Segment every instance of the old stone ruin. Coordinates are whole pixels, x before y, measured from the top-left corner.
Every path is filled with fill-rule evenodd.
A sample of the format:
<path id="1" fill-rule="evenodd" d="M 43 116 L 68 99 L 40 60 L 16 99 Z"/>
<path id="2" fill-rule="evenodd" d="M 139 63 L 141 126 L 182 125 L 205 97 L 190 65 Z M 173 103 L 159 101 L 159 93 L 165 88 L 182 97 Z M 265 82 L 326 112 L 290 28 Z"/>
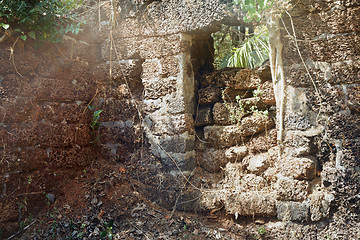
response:
<path id="1" fill-rule="evenodd" d="M 2 42 L 0 50 L 0 103 L 1 209 L 7 209 L 0 217 L 1 228 L 11 231 L 19 218 L 18 203 L 29 193 L 28 208 L 35 212 L 41 212 L 40 200 L 48 193 L 54 194 L 57 198 L 77 204 L 75 195 L 88 195 L 87 190 L 73 188 L 84 179 L 84 169 L 106 169 L 107 174 L 119 177 L 126 168 L 129 178 L 136 179 L 139 192 L 155 203 L 169 209 L 205 213 L 223 211 L 237 219 L 241 217 L 267 217 L 287 222 L 317 222 L 333 218 L 337 212 L 359 214 L 359 105 L 359 54 L 360 4 L 356 1 L 299 1 L 290 12 L 292 19 L 285 16 L 280 30 L 281 36 L 284 79 L 282 93 L 269 61 L 257 69 L 213 68 L 213 40 L 210 34 L 219 30 L 221 24 L 246 24 L 228 13 L 226 1 L 217 0 L 197 1 L 116 1 L 116 14 L 108 1 L 101 1 L 100 10 L 86 13 L 87 24 L 83 34 L 65 37 L 63 43 L 32 48 L 30 43 L 18 44 L 9 61 L 9 42 Z M 115 178 L 97 190 L 104 199 L 110 191 L 112 201 L 125 201 Z M 99 132 L 93 132 L 90 127 L 93 112 L 102 109 Z M 299 41 L 289 35 L 292 20 Z"/>

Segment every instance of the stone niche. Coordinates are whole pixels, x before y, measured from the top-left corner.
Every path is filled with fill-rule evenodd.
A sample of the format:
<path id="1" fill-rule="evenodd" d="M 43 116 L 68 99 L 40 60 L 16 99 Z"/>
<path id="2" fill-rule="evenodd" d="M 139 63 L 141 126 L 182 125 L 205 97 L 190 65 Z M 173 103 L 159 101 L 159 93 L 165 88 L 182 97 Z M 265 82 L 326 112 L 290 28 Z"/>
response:
<path id="1" fill-rule="evenodd" d="M 280 158 L 277 143 L 279 124 L 276 118 L 276 104 L 269 63 L 255 69 L 245 69 L 227 68 L 220 70 L 213 70 L 213 40 L 210 33 L 218 31 L 221 23 L 230 22 L 229 17 L 225 14 L 226 6 L 222 1 L 210 0 L 206 1 L 145 1 L 138 4 L 120 3 L 123 15 L 116 34 L 121 60 L 136 59 L 140 62 L 142 72 L 140 77 L 143 88 L 143 96 L 139 101 L 144 112 L 143 125 L 151 153 L 161 162 L 161 170 L 157 170 L 157 175 L 164 175 L 167 180 L 164 188 L 170 193 L 165 197 L 160 194 L 160 198 L 171 208 L 177 200 L 176 208 L 180 210 L 204 210 L 209 211 L 218 208 L 221 203 L 227 212 L 236 216 L 273 216 L 282 220 L 303 221 L 315 221 L 328 217 L 335 196 L 323 186 L 319 172 L 324 165 L 318 158 L 316 146 L 313 141 L 323 133 L 313 114 L 309 114 L 309 109 L 316 106 L 305 99 L 311 98 L 309 85 L 289 84 L 286 90 L 285 128 Z M 288 81 L 297 73 L 296 63 L 284 66 Z M 191 187 L 184 188 L 180 197 L 175 194 L 190 178 L 192 182 Z M 290 46 L 285 44 L 284 59 L 288 58 Z M 326 69 L 326 65 L 313 64 L 320 69 Z"/>
<path id="2" fill-rule="evenodd" d="M 284 48 L 285 92 L 284 126 L 280 126 L 279 119 L 275 118 L 276 103 L 269 65 L 265 64 L 257 69 L 230 69 L 212 70 L 213 43 L 208 30 L 199 34 L 191 33 L 191 58 L 194 80 L 193 136 L 197 167 L 194 178 L 202 178 L 201 182 L 194 180 L 198 188 L 195 192 L 191 189 L 179 199 L 184 203 L 177 206 L 180 210 L 194 210 L 194 206 L 201 210 L 212 210 L 223 206 L 227 212 L 236 216 L 273 216 L 285 221 L 317 221 L 328 218 L 336 198 L 335 177 L 328 181 L 324 179 L 335 172 L 338 177 L 344 174 L 356 174 L 358 138 L 358 115 L 356 99 L 358 86 L 357 76 L 347 78 L 344 74 L 356 73 L 357 55 L 348 48 L 348 59 L 342 59 L 339 54 L 330 57 L 322 56 L 326 53 L 320 50 L 326 46 L 316 42 L 317 50 L 310 46 L 302 46 L 310 74 L 315 77 L 313 84 L 294 49 L 294 43 L 283 36 Z M 295 14 L 309 7 L 305 4 L 293 9 L 295 25 L 299 27 L 299 34 L 310 39 L 317 39 L 315 32 L 313 36 L 308 36 L 306 30 L 301 28 L 303 22 L 318 17 L 316 12 L 309 14 L 307 20 Z M 255 106 L 260 111 L 268 110 L 267 116 L 256 112 L 239 115 L 235 120 L 232 112 L 236 107 L 239 101 L 246 113 Z M 339 31 L 324 22 L 316 28 L 318 32 Z M 328 19 L 336 18 L 338 13 L 326 12 Z M 278 131 L 280 127 L 284 130 L 278 147 Z M 351 9 L 358 6 L 345 6 L 350 9 L 347 14 L 355 14 Z M 334 8 L 339 7 L 342 3 L 334 3 Z M 320 104 L 317 92 L 323 97 Z M 255 89 L 259 90 L 260 94 L 254 94 Z M 240 96 L 240 100 L 236 101 L 236 96 Z M 355 192 L 357 187 L 351 187 Z M 338 138 L 343 135 L 343 140 Z"/>

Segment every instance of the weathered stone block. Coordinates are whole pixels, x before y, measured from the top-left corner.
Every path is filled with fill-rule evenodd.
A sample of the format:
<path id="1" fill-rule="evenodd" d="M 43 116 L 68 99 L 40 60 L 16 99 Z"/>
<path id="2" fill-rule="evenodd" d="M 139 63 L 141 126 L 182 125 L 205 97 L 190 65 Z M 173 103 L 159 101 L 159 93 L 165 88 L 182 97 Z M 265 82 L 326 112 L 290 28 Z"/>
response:
<path id="1" fill-rule="evenodd" d="M 284 121 L 285 121 L 285 127 L 289 130 L 305 130 L 311 127 L 312 125 L 311 120 L 310 122 L 309 116 L 303 115 L 297 114 L 299 113 L 294 112 L 294 113 L 287 114 Z M 296 109 L 299 110 L 301 109 Z"/>
<path id="2" fill-rule="evenodd" d="M 298 221 L 302 222 L 310 220 L 309 219 L 309 203 L 307 202 L 294 202 L 288 201 L 290 202 L 284 202 L 278 201 L 276 204 L 277 214 L 277 218 L 285 222 L 290 221 Z"/>
<path id="3" fill-rule="evenodd" d="M 159 2 L 155 4 L 148 5 L 145 15 L 140 18 L 142 19 L 146 19 L 146 23 L 142 32 L 142 35 L 147 36 L 152 36 L 167 35 L 180 32 L 195 32 L 199 31 L 210 32 L 216 32 L 218 29 L 218 22 L 224 19 L 226 15 L 222 12 L 225 6 L 221 1 L 213 1 L 209 2 L 205 1 L 196 2 L 196 5 L 189 2 L 176 1 L 171 3 L 172 7 L 168 7 L 169 2 Z"/>
<path id="4" fill-rule="evenodd" d="M 178 56 L 169 56 L 169 57 L 150 59 L 145 60 L 142 65 L 143 70 L 141 78 L 144 79 L 156 79 L 160 78 L 177 77 L 178 73 L 180 72 Z"/>
<path id="5" fill-rule="evenodd" d="M 18 97 L 20 98 L 3 98 L 1 99 L 0 110 L 2 116 L 2 121 L 0 121 L 4 124 L 11 123 L 19 123 L 24 122 L 38 121 L 37 113 L 39 109 L 39 106 L 30 99 L 26 98 L 22 98 Z"/>
<path id="6" fill-rule="evenodd" d="M 159 156 L 164 167 L 167 171 L 171 172 L 172 175 L 181 175 L 179 172 L 179 168 L 182 171 L 191 171 L 189 172 L 183 172 L 184 175 L 189 174 L 195 169 L 196 165 L 196 155 L 195 151 L 191 151 L 184 153 L 166 153 L 162 151 L 161 151 Z M 156 155 L 157 157 L 156 152 L 152 152 Z"/>
<path id="7" fill-rule="evenodd" d="M 277 169 L 273 167 L 269 167 L 262 175 L 263 178 L 270 184 L 276 183 L 277 179 L 278 179 L 277 177 L 278 171 Z"/>
<path id="8" fill-rule="evenodd" d="M 240 161 L 247 155 L 248 151 L 247 147 L 245 146 L 235 146 L 230 148 L 225 151 L 225 156 L 228 160 L 228 161 L 232 162 L 236 162 Z"/>
<path id="9" fill-rule="evenodd" d="M 87 103 L 79 101 L 75 103 L 66 103 L 48 102 L 41 104 L 37 105 L 37 110 L 35 113 L 36 117 L 39 121 L 43 121 L 55 123 L 82 124 L 90 124 L 91 118 L 91 113 L 87 107 Z"/>
<path id="10" fill-rule="evenodd" d="M 90 129 L 89 125 L 73 124 L 60 124 L 38 123 L 32 124 L 17 124 L 12 125 L 8 132 L 9 136 L 7 140 L 11 146 L 29 146 L 52 147 L 65 147 L 72 146 L 76 145 L 83 146 L 89 145 L 93 139 L 90 133 Z"/>
<path id="11" fill-rule="evenodd" d="M 32 94 L 31 83 L 30 78 L 26 77 L 22 77 L 18 75 L 12 74 L 10 74 L 3 77 L 1 77 L 1 95 L 8 98 L 25 97 L 31 97 L 33 93 Z"/>
<path id="12" fill-rule="evenodd" d="M 152 134 L 155 135 L 160 135 L 164 134 L 173 135 L 183 133 L 187 131 L 190 135 L 194 133 L 194 120 L 192 115 L 188 114 L 181 114 L 174 116 L 151 114 L 151 116 L 149 116 L 145 119 L 144 119 L 146 126 L 150 129 Z"/>
<path id="13" fill-rule="evenodd" d="M 212 107 L 210 106 L 199 106 L 199 107 L 196 113 L 195 120 L 195 127 L 197 127 L 209 125 L 213 124 L 214 120 L 213 121 L 212 111 Z"/>
<path id="14" fill-rule="evenodd" d="M 123 99 L 119 100 L 108 98 L 102 99 L 104 98 L 102 98 L 94 100 L 94 105 L 95 107 L 93 111 L 88 110 L 90 109 L 85 110 L 92 115 L 92 112 L 98 110 L 103 110 L 103 112 L 101 112 L 99 120 L 102 122 L 115 122 L 120 121 L 124 122 L 128 120 L 133 120 L 135 123 L 138 119 L 138 113 L 135 106 L 134 105 L 133 100 L 129 99 Z M 91 118 L 89 118 L 90 122 Z"/>
<path id="15" fill-rule="evenodd" d="M 215 85 L 222 88 L 226 87 L 233 88 L 233 81 L 237 73 L 240 69 L 241 68 L 226 68 L 212 72 L 211 73 L 202 75 L 200 79 L 201 87 L 204 88 L 213 85 Z"/>
<path id="16" fill-rule="evenodd" d="M 39 77 L 32 80 L 28 78 L 15 75 L 7 75 L 3 80 L 1 85 L 5 92 L 5 96 L 14 98 L 17 97 L 23 97 L 32 98 L 37 100 L 60 101 L 69 101 L 90 100 L 95 93 L 95 84 L 91 84 L 91 82 L 83 82 L 75 80 L 64 80 L 44 78 Z"/>
<path id="17" fill-rule="evenodd" d="M 352 113 L 356 113 L 359 114 L 360 112 L 360 86 L 349 86 L 347 90 L 347 95 L 348 99 L 347 104 Z"/>
<path id="18" fill-rule="evenodd" d="M 264 171 L 270 166 L 269 157 L 268 153 L 261 153 L 263 154 L 251 155 L 247 157 L 242 160 L 244 167 L 249 171 L 254 173 L 259 174 Z"/>
<path id="19" fill-rule="evenodd" d="M 268 150 L 273 147 L 276 146 L 277 142 L 277 130 L 275 129 L 266 129 L 266 131 L 262 133 L 260 133 L 252 137 L 251 139 L 246 145 L 249 151 L 254 153 L 267 151 Z"/>
<path id="20" fill-rule="evenodd" d="M 47 161 L 51 166 L 56 167 L 64 168 L 65 166 L 66 168 L 73 167 L 83 167 L 88 166 L 95 160 L 98 155 L 97 152 L 93 146 L 88 146 L 90 147 L 81 147 L 59 148 L 51 148 L 47 149 L 48 159 Z"/>
<path id="21" fill-rule="evenodd" d="M 163 36 L 155 37 L 151 37 L 145 38 L 141 40 L 141 44 L 139 48 L 140 52 L 140 57 L 144 59 L 150 59 L 161 58 L 166 56 L 170 56 L 177 55 L 183 52 L 189 52 L 190 50 L 191 43 L 189 40 L 182 38 L 181 34 L 174 34 L 172 35 Z"/>
<path id="22" fill-rule="evenodd" d="M 309 66 L 308 70 L 310 71 L 311 77 L 311 79 L 309 75 L 305 68 L 296 66 L 297 67 L 285 67 L 284 70 L 286 78 L 286 83 L 291 86 L 300 88 L 303 87 L 308 87 L 312 86 L 312 78 L 316 84 L 319 84 L 323 82 L 325 77 L 325 73 L 320 69 L 313 67 Z"/>
<path id="23" fill-rule="evenodd" d="M 272 78 L 270 65 L 269 61 L 265 61 L 263 64 L 263 65 L 256 69 L 256 72 L 259 78 L 263 81 L 271 81 Z"/>
<path id="24" fill-rule="evenodd" d="M 167 152 L 176 153 L 184 153 L 195 150 L 195 136 L 191 135 L 187 132 L 185 132 L 185 133 L 173 135 L 165 135 L 165 134 L 159 137 L 158 138 L 159 144 L 162 148 L 164 150 Z"/>
<path id="25" fill-rule="evenodd" d="M 254 174 L 246 174 L 241 178 L 241 182 L 240 187 L 244 189 L 244 191 L 260 191 L 264 189 L 268 185 L 265 179 L 261 177 Z"/>
<path id="26" fill-rule="evenodd" d="M 115 143 L 108 143 L 102 144 L 98 142 L 96 145 L 97 145 L 97 153 L 103 158 L 111 162 L 114 162 L 125 161 L 129 160 L 129 156 L 133 151 L 136 146 L 136 143 L 132 145 L 123 142 Z"/>
<path id="27" fill-rule="evenodd" d="M 33 48 L 30 44 L 22 49 L 18 48 L 14 48 L 13 55 L 11 54 L 10 47 L 14 47 L 10 44 L 2 43 L 0 46 L 0 58 L 2 61 L 0 68 L 0 73 L 7 74 L 17 74 L 19 73 L 24 76 L 30 76 L 34 74 L 34 70 L 41 64 L 41 59 L 33 53 Z M 51 48 L 54 50 L 52 46 Z M 49 47 L 49 45 L 46 46 Z M 52 66 L 47 66 L 50 67 Z"/>
<path id="28" fill-rule="evenodd" d="M 243 129 L 244 127 L 244 134 L 248 136 L 253 135 L 260 132 L 265 130 L 266 129 L 271 129 L 275 124 L 271 114 L 270 115 L 271 112 L 267 115 L 260 113 L 253 113 L 252 115 L 245 117 L 241 120 L 241 125 Z"/>
<path id="29" fill-rule="evenodd" d="M 264 104 L 263 104 L 256 98 L 250 98 L 246 99 L 242 99 L 237 102 L 239 103 L 216 103 L 213 108 L 213 113 L 214 119 L 216 124 L 223 125 L 228 125 L 233 124 L 240 121 L 242 117 L 249 113 L 253 111 L 252 108 L 256 107 L 257 110 L 261 110 L 264 109 Z"/>
<path id="30" fill-rule="evenodd" d="M 279 170 L 279 172 L 285 176 L 291 177 L 295 179 L 302 180 L 309 180 L 314 179 L 316 175 L 316 171 L 315 164 L 313 160 L 308 158 L 303 158 L 285 157 L 287 158 L 283 158 L 277 162 L 276 161 L 276 166 Z"/>
<path id="31" fill-rule="evenodd" d="M 214 103 L 220 101 L 221 97 L 221 89 L 217 87 L 213 86 L 208 86 L 210 87 L 203 88 L 198 91 L 198 101 L 199 105 L 205 105 Z"/>
<path id="32" fill-rule="evenodd" d="M 73 59 L 77 59 L 75 60 L 80 61 L 91 63 L 98 63 L 101 59 L 101 45 L 99 44 L 93 43 L 89 43 L 79 39 L 76 39 L 72 37 L 65 35 L 62 42 L 56 44 L 57 52 L 59 53 L 61 57 L 64 57 L 65 62 L 66 60 L 67 59 L 63 56 L 70 56 L 72 60 Z"/>
<path id="33" fill-rule="evenodd" d="M 284 143 L 284 147 L 283 151 L 284 155 L 294 157 L 299 157 L 303 156 L 310 155 L 312 150 L 311 147 L 309 138 L 303 136 L 303 132 L 299 131 L 287 131 L 285 136 Z"/>
<path id="34" fill-rule="evenodd" d="M 99 142 L 103 144 L 110 143 L 126 143 L 129 145 L 131 145 L 135 144 L 138 139 L 136 139 L 136 134 L 134 128 L 133 129 L 134 123 L 130 120 L 123 122 L 103 122 L 100 127 L 99 130 L 98 136 Z M 96 138 L 96 136 L 93 137 Z"/>
<path id="35" fill-rule="evenodd" d="M 252 115 L 242 119 L 241 124 L 237 125 L 225 126 L 206 126 L 204 129 L 204 135 L 206 140 L 210 141 L 213 145 L 218 146 L 232 146 L 243 143 L 244 137 L 250 136 L 257 133 L 262 131 L 266 128 L 270 128 L 274 124 L 268 116 L 260 115 Z"/>
<path id="36" fill-rule="evenodd" d="M 215 123 L 221 125 L 230 125 L 236 123 L 235 114 L 236 110 L 234 109 L 239 108 L 236 103 L 231 104 L 219 103 L 215 103 L 215 104 L 212 111 Z M 241 118 L 244 114 L 241 116 L 238 117 Z M 230 111 L 231 110 L 232 110 L 234 111 Z"/>
<path id="37" fill-rule="evenodd" d="M 111 78 L 110 75 L 110 62 L 106 63 L 98 64 L 93 68 L 93 77 L 98 83 L 102 83 L 107 85 L 111 85 L 113 81 L 125 83 L 125 79 L 129 86 L 132 91 L 136 91 L 136 87 L 141 83 L 142 61 L 135 59 L 129 59 L 127 60 L 117 60 L 112 62 L 111 67 L 112 67 L 111 72 Z"/>
<path id="38" fill-rule="evenodd" d="M 34 170 L 44 169 L 49 163 L 49 157 L 47 153 L 49 150 L 44 148 L 34 147 L 29 148 L 25 148 L 7 149 L 0 150 L 0 154 L 4 158 L 0 164 L 5 169 L 14 167 L 18 170 L 21 165 L 20 171 L 30 172 Z"/>
<path id="39" fill-rule="evenodd" d="M 225 156 L 225 150 L 221 149 L 218 149 L 210 148 L 203 151 L 199 151 L 197 156 L 198 164 L 202 167 L 208 171 L 213 173 L 216 172 L 220 171 L 222 167 L 224 167 L 228 161 L 228 160 Z"/>
<path id="40" fill-rule="evenodd" d="M 275 186 L 277 196 L 277 200 L 282 201 L 297 201 L 297 202 L 305 200 L 308 196 L 309 192 L 309 183 L 306 181 L 301 181 L 293 179 L 280 176 L 279 176 Z"/>
<path id="41" fill-rule="evenodd" d="M 49 71 L 47 70 L 52 68 L 48 66 L 42 66 L 38 69 L 39 73 L 40 76 L 48 78 L 52 78 L 67 79 L 72 81 L 75 80 L 79 82 L 87 82 L 92 83 L 92 79 L 93 73 L 91 67 L 91 65 L 87 62 L 75 60 L 61 60 L 60 58 L 59 63 L 60 63 L 58 67 L 60 67 L 61 73 L 58 73 L 56 70 L 54 73 L 54 70 Z"/>
<path id="42" fill-rule="evenodd" d="M 347 35 L 339 35 L 329 39 L 316 41 L 312 42 L 306 46 L 298 46 L 301 47 L 306 47 L 310 53 L 311 58 L 315 61 L 330 62 L 337 62 L 351 60 L 350 56 L 356 56 L 359 50 L 360 38 L 360 34 L 351 34 Z"/>
<path id="43" fill-rule="evenodd" d="M 37 78 L 35 82 L 31 86 L 34 99 L 35 98 L 38 100 L 64 101 L 68 101 L 70 100 L 77 101 L 81 100 L 88 101 L 94 96 L 95 92 L 95 85 L 91 82 L 86 82 L 75 80 L 76 79 L 70 80 L 64 80 L 60 81 L 57 79 Z"/>
<path id="44" fill-rule="evenodd" d="M 169 77 L 171 78 L 163 78 L 147 79 L 143 79 L 144 91 L 144 95 L 145 99 L 156 99 L 172 93 L 176 91 L 177 82 L 177 78 L 173 77 Z"/>
<path id="45" fill-rule="evenodd" d="M 314 221 L 318 221 L 325 218 L 329 218 L 330 210 L 332 203 L 335 199 L 335 197 L 331 194 L 327 193 L 323 190 L 316 189 L 310 196 L 310 208 L 311 220 Z"/>
<path id="46" fill-rule="evenodd" d="M 240 126 L 236 125 L 231 125 L 233 126 L 206 126 L 204 129 L 204 135 L 206 140 L 209 141 L 215 146 L 221 147 L 222 146 L 233 146 L 241 143 L 242 138 L 241 131 L 242 130 Z"/>
<path id="47" fill-rule="evenodd" d="M 114 39 L 127 38 L 138 37 L 140 36 L 143 29 L 143 27 L 141 23 L 138 18 L 134 18 L 128 17 L 130 18 L 126 18 L 119 20 L 119 27 L 115 29 L 115 30 L 113 33 L 113 37 Z"/>
<path id="48" fill-rule="evenodd" d="M 259 95 L 261 102 L 267 105 L 276 105 L 276 102 L 274 92 L 273 85 L 271 81 L 266 81 L 260 86 L 259 91 Z"/>
<path id="49" fill-rule="evenodd" d="M 327 134 L 329 134 L 329 138 L 336 139 L 342 138 L 349 139 L 354 139 L 359 137 L 360 135 L 360 126 L 359 124 L 360 120 L 360 116 L 355 114 L 350 116 L 346 114 L 334 114 L 328 119 L 328 123 L 330 127 L 331 126 L 329 130 L 327 130 Z"/>
<path id="50" fill-rule="evenodd" d="M 239 186 L 240 186 L 242 175 L 243 177 L 243 167 L 241 162 L 236 162 L 234 163 L 228 162 L 225 167 L 224 170 L 225 179 L 224 180 L 223 188 L 226 188 L 231 189 L 236 188 Z"/>
<path id="51" fill-rule="evenodd" d="M 236 214 L 240 216 L 276 216 L 276 210 L 275 206 L 276 200 L 275 194 L 271 192 L 266 192 L 251 191 L 243 193 L 224 193 L 222 199 L 224 203 L 226 211 L 231 214 Z"/>
<path id="52" fill-rule="evenodd" d="M 239 71 L 238 71 L 234 79 L 233 80 L 233 87 L 236 89 L 242 90 L 251 89 L 255 89 L 261 85 L 263 81 L 259 78 L 256 72 L 256 70 L 248 69 L 243 69 Z"/>
<path id="53" fill-rule="evenodd" d="M 231 88 L 225 88 L 223 91 L 224 98 L 226 102 L 236 102 L 237 97 L 239 97 L 242 99 L 251 98 L 253 95 L 253 91 L 251 90 L 238 90 Z"/>
<path id="54" fill-rule="evenodd" d="M 102 57 L 103 61 L 113 61 L 121 59 L 123 60 L 128 59 L 141 59 L 140 55 L 141 39 L 140 37 L 132 37 L 130 38 L 123 38 L 115 39 L 114 46 L 113 45 L 111 49 L 110 41 L 106 41 L 102 43 Z M 114 47 L 117 51 L 115 52 Z"/>

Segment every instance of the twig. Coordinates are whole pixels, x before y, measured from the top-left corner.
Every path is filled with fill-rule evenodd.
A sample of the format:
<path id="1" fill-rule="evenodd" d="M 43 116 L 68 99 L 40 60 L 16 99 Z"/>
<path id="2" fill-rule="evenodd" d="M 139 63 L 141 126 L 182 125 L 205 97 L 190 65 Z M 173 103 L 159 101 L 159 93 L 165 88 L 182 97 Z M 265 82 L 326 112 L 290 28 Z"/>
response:
<path id="1" fill-rule="evenodd" d="M 139 231 L 144 235 L 146 239 L 150 240 L 150 239 L 146 234 L 145 232 L 140 230 L 138 227 L 133 224 L 128 220 L 129 224 Z"/>
<path id="2" fill-rule="evenodd" d="M 85 108 L 84 109 L 82 114 L 83 114 L 84 116 L 85 112 L 92 102 L 93 102 L 99 91 L 98 87 L 97 89 L 96 87 L 96 91 L 93 97 L 89 102 Z"/>
<path id="3" fill-rule="evenodd" d="M 10 57 L 12 60 L 13 65 L 15 70 L 17 74 L 23 77 L 25 77 L 20 73 L 19 72 L 16 67 L 14 59 L 14 49 L 17 42 L 19 38 L 20 37 L 17 37 L 12 47 L 10 47 L 10 52 L 11 50 Z"/>
<path id="4" fill-rule="evenodd" d="M 23 231 L 27 229 L 37 221 L 38 220 L 34 220 L 34 221 L 22 229 Z M 21 232 L 19 231 L 17 232 L 8 238 L 6 239 L 9 240 L 13 238 L 19 234 Z"/>

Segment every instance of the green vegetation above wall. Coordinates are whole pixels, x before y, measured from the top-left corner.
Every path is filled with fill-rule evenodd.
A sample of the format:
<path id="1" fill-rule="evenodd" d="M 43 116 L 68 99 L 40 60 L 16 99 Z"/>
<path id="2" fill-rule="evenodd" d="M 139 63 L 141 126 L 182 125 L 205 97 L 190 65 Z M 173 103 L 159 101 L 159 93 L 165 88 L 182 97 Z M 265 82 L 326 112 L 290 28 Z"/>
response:
<path id="1" fill-rule="evenodd" d="M 247 37 L 241 46 L 233 49 L 232 53 L 227 62 L 227 66 L 230 67 L 253 68 L 260 66 L 263 62 L 269 58 L 269 34 L 267 28 L 264 26 L 260 26 L 262 27 L 256 29 L 253 34 Z"/>
<path id="2" fill-rule="evenodd" d="M 214 64 L 217 69 L 228 67 L 255 68 L 259 66 L 269 58 L 269 33 L 265 23 L 266 18 L 272 15 L 280 16 L 283 11 L 290 8 L 289 0 L 233 0 L 229 6 L 235 13 L 240 11 L 244 14 L 243 18 L 244 22 L 248 23 L 253 22 L 256 27 L 232 26 L 223 26 L 219 32 L 213 34 L 215 52 L 214 55 Z"/>
<path id="3" fill-rule="evenodd" d="M 223 26 L 219 32 L 213 34 L 215 51 L 214 56 L 215 57 L 214 64 L 217 69 L 228 67 L 255 68 L 259 66 L 269 58 L 269 37 L 267 28 L 264 26 L 257 26 L 254 30 L 247 28 L 242 28 L 235 26 Z"/>
<path id="4" fill-rule="evenodd" d="M 35 40 L 55 42 L 61 41 L 62 35 L 69 33 L 77 34 L 80 30 L 80 23 L 77 23 L 73 20 L 74 16 L 71 12 L 71 10 L 81 5 L 84 0 L 15 0 L 0 0 L 0 42 L 9 37 L 15 39 L 20 38 L 25 41 L 30 37 Z"/>

